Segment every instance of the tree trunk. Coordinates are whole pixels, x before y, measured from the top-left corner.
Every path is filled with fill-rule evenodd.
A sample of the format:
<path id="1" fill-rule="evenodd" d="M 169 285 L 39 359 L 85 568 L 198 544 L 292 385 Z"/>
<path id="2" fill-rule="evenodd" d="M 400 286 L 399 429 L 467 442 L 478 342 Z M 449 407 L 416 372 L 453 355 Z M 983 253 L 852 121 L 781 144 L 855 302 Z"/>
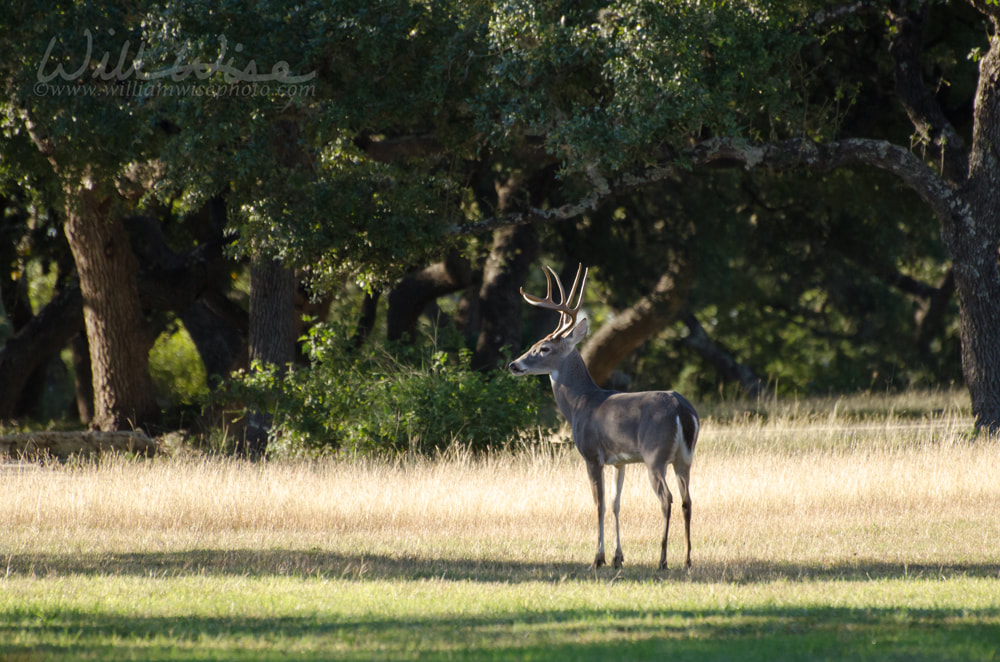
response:
<path id="1" fill-rule="evenodd" d="M 960 333 L 962 344 L 962 357 L 963 373 L 970 392 L 976 428 L 995 432 L 1000 431 L 1000 277 L 997 273 L 996 260 L 996 248 L 982 247 L 972 255 L 964 254 L 955 260 L 955 276 L 956 290 L 960 304 Z"/>
<path id="2" fill-rule="evenodd" d="M 599 385 L 607 383 L 618 364 L 634 350 L 675 320 L 686 301 L 691 284 L 691 273 L 684 260 L 675 261 L 671 270 L 663 274 L 651 293 L 626 310 L 616 315 L 614 319 L 600 327 L 581 348 L 581 353 L 594 380 Z"/>
<path id="3" fill-rule="evenodd" d="M 94 404 L 93 381 L 90 363 L 89 345 L 86 334 L 83 329 L 82 310 L 81 308 L 80 321 L 80 331 L 73 336 L 71 343 L 72 362 L 74 374 L 74 389 L 78 415 L 81 423 L 88 425 L 94 420 Z"/>
<path id="4" fill-rule="evenodd" d="M 129 429 L 146 424 L 157 411 L 147 359 L 153 341 L 140 304 L 137 279 L 138 265 L 122 221 L 113 215 L 109 217 L 110 199 L 99 197 L 94 191 L 82 188 L 70 192 L 64 229 L 76 264 L 84 306 L 84 318 L 89 343 L 94 397 L 94 413 L 93 426 L 105 431 Z"/>
<path id="5" fill-rule="evenodd" d="M 214 377 L 226 377 L 234 368 L 241 353 L 246 351 L 247 320 L 242 318 L 242 324 L 236 324 L 220 315 L 204 299 L 200 299 L 183 312 L 181 319 L 199 353 L 210 381 Z"/>
<path id="6" fill-rule="evenodd" d="M 294 308 L 295 284 L 293 272 L 277 261 L 264 258 L 254 258 L 251 265 L 250 288 L 249 357 L 252 366 L 255 361 L 278 366 L 283 370 L 295 359 L 295 312 Z M 237 453 L 250 459 L 261 459 L 266 452 L 270 425 L 272 416 L 265 412 L 254 411 L 248 414 L 243 440 L 237 445 Z"/>
<path id="7" fill-rule="evenodd" d="M 951 216 L 945 221 L 942 235 L 954 261 L 955 288 L 960 306 L 960 325 L 963 371 L 970 392 L 977 428 L 1000 432 L 1000 269 L 997 261 L 1000 242 L 1000 159 L 996 147 L 1000 142 L 1000 21 L 993 19 L 993 34 L 990 39 L 990 48 L 980 61 L 980 74 L 974 109 L 974 121 L 967 182 L 963 191 L 973 223 L 964 223 Z"/>
<path id="8" fill-rule="evenodd" d="M 16 415 L 17 404 L 22 400 L 22 393 L 30 376 L 37 370 L 45 366 L 50 358 L 57 353 L 77 334 L 84 328 L 81 291 L 74 283 L 64 289 L 0 349 L 0 420 L 8 419 Z"/>
<path id="9" fill-rule="evenodd" d="M 538 253 L 538 235 L 533 225 L 520 225 L 502 228 L 494 232 L 494 243 L 484 268 L 482 285 L 480 291 L 480 331 L 472 358 L 472 368 L 484 371 L 496 369 L 505 348 L 517 350 L 521 342 L 521 316 L 523 304 L 518 290 L 525 281 L 530 267 Z"/>
<path id="10" fill-rule="evenodd" d="M 355 327 L 355 330 L 351 338 L 350 345 L 353 349 L 360 349 L 368 339 L 375 326 L 377 318 L 377 309 L 380 296 L 380 292 L 377 290 L 364 294 L 359 317 Z"/>

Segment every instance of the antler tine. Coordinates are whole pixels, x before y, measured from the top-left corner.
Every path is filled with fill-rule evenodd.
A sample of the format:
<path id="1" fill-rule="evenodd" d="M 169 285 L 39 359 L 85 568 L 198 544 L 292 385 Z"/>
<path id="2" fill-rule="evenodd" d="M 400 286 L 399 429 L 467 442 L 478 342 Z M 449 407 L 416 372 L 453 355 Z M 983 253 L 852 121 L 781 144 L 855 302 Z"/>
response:
<path id="1" fill-rule="evenodd" d="M 562 306 L 560 307 L 561 319 L 561 323 L 553 333 L 553 337 L 560 337 L 566 334 L 576 326 L 577 316 L 582 306 L 584 288 L 589 269 L 584 269 L 580 263 L 571 288 L 568 297 L 564 296 Z M 572 305 L 574 296 L 577 300 L 575 307 Z"/>
<path id="2" fill-rule="evenodd" d="M 585 270 L 581 263 L 578 270 L 568 297 L 558 275 L 551 267 L 547 266 L 543 269 L 547 282 L 547 293 L 544 298 L 528 294 L 521 287 L 520 292 L 525 301 L 534 306 L 556 311 L 560 313 L 560 321 L 555 330 L 548 337 L 559 338 L 575 326 L 577 315 L 582 305 L 584 287 L 589 269 Z M 560 299 L 557 303 L 553 298 L 552 280 L 554 278 L 560 295 Z M 575 296 L 577 300 L 576 305 L 572 306 L 572 301 Z"/>
<path id="3" fill-rule="evenodd" d="M 570 291 L 569 300 L 565 301 L 567 305 L 572 305 L 572 298 L 577 295 L 577 301 L 576 306 L 571 309 L 578 312 L 582 305 L 585 284 L 590 268 L 584 269 L 581 263 L 579 264 L 577 273 L 572 287 Z M 579 290 L 576 289 L 579 283 Z M 582 282 L 581 279 L 581 270 L 582 272 Z"/>
<path id="4" fill-rule="evenodd" d="M 552 282 L 548 272 L 543 268 L 543 274 L 545 275 L 547 282 L 547 295 L 543 298 L 532 295 L 525 292 L 523 287 L 520 288 L 520 293 L 527 303 L 544 308 L 549 308 L 549 305 L 557 305 L 552 299 Z"/>
<path id="5" fill-rule="evenodd" d="M 560 279 L 558 275 L 550 266 L 546 265 L 545 269 L 550 273 L 555 280 L 557 286 L 559 291 L 560 296 L 560 300 L 559 305 L 562 306 L 566 305 L 568 302 L 566 298 L 565 292 Z"/>

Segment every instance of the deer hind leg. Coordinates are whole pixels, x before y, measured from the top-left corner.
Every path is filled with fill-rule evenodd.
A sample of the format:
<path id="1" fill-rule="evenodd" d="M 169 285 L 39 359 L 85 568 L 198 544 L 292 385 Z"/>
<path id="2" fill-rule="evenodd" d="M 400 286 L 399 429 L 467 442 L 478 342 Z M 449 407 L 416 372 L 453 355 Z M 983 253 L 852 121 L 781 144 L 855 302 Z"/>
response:
<path id="1" fill-rule="evenodd" d="M 661 544 L 661 552 L 659 565 L 659 569 L 663 570 L 667 568 L 667 543 L 669 531 L 672 503 L 672 495 L 667 485 L 664 472 L 665 466 L 656 467 L 654 466 L 648 466 L 649 476 L 654 491 L 659 499 L 665 522 L 664 528 L 664 532 Z"/>
<path id="2" fill-rule="evenodd" d="M 622 568 L 624 559 L 620 541 L 620 535 L 619 516 L 625 476 L 625 465 L 619 465 L 615 467 L 616 471 L 616 491 L 613 506 L 615 521 L 616 551 L 613 561 L 614 569 Z"/>
<path id="3" fill-rule="evenodd" d="M 605 513 L 604 494 L 603 466 L 596 462 L 587 461 L 587 467 L 598 517 L 598 543 L 593 565 L 594 569 L 606 565 L 606 561 L 604 549 L 604 517 Z"/>
<path id="4" fill-rule="evenodd" d="M 678 467 L 675 463 L 674 470 L 678 484 L 682 503 L 682 507 L 684 519 L 686 543 L 686 557 L 685 564 L 687 568 L 691 569 L 691 545 L 690 528 L 692 509 L 692 502 L 689 489 L 689 484 L 690 466 Z"/>

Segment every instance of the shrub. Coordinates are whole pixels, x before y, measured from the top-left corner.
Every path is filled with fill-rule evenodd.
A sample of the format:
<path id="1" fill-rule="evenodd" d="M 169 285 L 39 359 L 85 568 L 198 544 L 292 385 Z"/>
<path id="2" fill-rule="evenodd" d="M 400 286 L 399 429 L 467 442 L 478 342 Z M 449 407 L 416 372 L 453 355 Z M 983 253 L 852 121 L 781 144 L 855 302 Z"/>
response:
<path id="1" fill-rule="evenodd" d="M 477 451 L 516 440 L 538 425 L 540 392 L 531 380 L 518 380 L 504 373 L 483 374 L 469 369 L 469 350 L 460 347 L 457 337 L 441 347 L 437 339 L 423 339 L 412 347 L 376 347 L 352 352 L 343 340 L 344 336 L 328 325 L 318 325 L 304 339 L 309 365 L 283 372 L 272 366 L 253 365 L 250 371 L 237 376 L 232 385 L 232 394 L 251 407 L 273 412 L 271 449 L 295 454 L 302 453 L 333 452 L 366 454 L 404 451 L 428 453 L 457 444 Z"/>
<path id="2" fill-rule="evenodd" d="M 158 397 L 165 406 L 171 407 L 202 404 L 208 395 L 206 371 L 198 351 L 186 329 L 180 321 L 175 321 L 156 340 L 149 354 L 149 365 L 151 377 Z"/>

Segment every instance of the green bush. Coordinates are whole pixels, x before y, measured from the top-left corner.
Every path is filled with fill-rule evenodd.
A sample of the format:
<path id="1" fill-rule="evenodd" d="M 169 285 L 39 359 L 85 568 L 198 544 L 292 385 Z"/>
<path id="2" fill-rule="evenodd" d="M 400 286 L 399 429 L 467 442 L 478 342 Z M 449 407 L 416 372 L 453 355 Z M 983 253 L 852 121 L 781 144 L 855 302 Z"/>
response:
<path id="1" fill-rule="evenodd" d="M 158 397 L 165 406 L 174 407 L 203 403 L 209 394 L 205 367 L 194 343 L 186 329 L 180 321 L 174 321 L 156 340 L 149 354 L 149 365 L 151 377 Z"/>
<path id="2" fill-rule="evenodd" d="M 444 349 L 437 340 L 424 339 L 412 347 L 378 347 L 351 352 L 343 341 L 344 335 L 322 324 L 312 329 L 304 344 L 310 367 L 283 372 L 274 367 L 257 365 L 233 379 L 231 394 L 248 406 L 273 413 L 271 450 L 292 453 L 341 452 L 351 454 L 367 454 L 391 452 L 433 452 L 456 444 L 477 451 L 515 441 L 538 426 L 540 392 L 533 380 L 518 380 L 504 373 L 484 374 L 468 369 L 469 351 L 458 347 L 457 338 Z"/>

